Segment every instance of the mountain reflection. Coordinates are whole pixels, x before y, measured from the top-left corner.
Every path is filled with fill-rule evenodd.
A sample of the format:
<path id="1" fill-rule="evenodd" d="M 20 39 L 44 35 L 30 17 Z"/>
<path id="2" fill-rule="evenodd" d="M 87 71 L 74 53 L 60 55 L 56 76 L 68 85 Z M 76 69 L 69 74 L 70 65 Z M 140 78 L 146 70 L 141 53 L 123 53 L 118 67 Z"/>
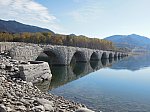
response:
<path id="1" fill-rule="evenodd" d="M 113 69 L 117 69 L 115 70 L 119 69 L 117 70 L 121 69 L 125 69 L 133 71 L 139 70 L 143 68 L 148 67 L 150 66 L 150 54 L 143 54 L 141 55 L 136 55 L 125 58 L 117 63 L 114 64 L 109 68 Z"/>

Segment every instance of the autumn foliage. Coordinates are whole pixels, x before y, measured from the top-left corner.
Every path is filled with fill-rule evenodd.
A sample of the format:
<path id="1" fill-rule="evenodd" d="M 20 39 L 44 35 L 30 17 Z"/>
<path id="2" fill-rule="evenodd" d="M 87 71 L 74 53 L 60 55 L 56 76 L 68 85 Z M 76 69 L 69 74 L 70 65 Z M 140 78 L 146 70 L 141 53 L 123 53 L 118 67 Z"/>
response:
<path id="1" fill-rule="evenodd" d="M 79 36 L 73 35 L 75 34 L 67 35 L 55 34 L 50 32 L 46 32 L 28 33 L 29 32 L 13 34 L 11 33 L 1 32 L 0 35 L 0 42 L 24 42 L 28 43 L 45 44 L 59 45 L 70 46 L 79 47 L 95 49 L 108 50 L 113 50 L 115 49 L 112 42 L 106 40 L 95 38 L 89 38 L 85 36 L 81 35 Z"/>

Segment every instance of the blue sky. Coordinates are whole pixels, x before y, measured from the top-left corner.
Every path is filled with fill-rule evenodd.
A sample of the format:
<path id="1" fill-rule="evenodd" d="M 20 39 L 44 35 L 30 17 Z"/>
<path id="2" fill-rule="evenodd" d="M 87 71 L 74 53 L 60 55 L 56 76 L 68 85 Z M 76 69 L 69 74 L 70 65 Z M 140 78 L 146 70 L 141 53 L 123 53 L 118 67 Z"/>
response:
<path id="1" fill-rule="evenodd" d="M 51 29 L 52 30 L 57 33 L 69 34 L 73 33 L 79 35 L 85 35 L 91 37 L 103 38 L 111 35 L 122 34 L 120 35 L 136 34 L 143 35 L 149 37 L 150 33 L 150 0 L 0 0 L 0 19 L 11 20 L 9 19 L 14 20 L 22 22 L 28 24 L 39 26 Z"/>

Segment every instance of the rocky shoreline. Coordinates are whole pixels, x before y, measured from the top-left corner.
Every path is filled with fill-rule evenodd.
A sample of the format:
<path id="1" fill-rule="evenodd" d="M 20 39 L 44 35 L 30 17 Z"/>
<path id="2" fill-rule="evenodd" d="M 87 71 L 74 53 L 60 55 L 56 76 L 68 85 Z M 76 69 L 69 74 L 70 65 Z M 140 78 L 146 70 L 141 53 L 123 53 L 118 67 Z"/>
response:
<path id="1" fill-rule="evenodd" d="M 27 82 L 23 80 L 19 77 L 19 64 L 24 62 L 19 61 L 11 59 L 11 57 L 7 56 L 7 53 L 1 53 L 0 56 L 0 112 L 94 112 L 88 109 L 87 109 L 85 105 L 73 102 L 74 101 L 69 101 L 60 96 L 58 96 L 48 93 L 40 91 L 39 89 L 30 82 Z"/>

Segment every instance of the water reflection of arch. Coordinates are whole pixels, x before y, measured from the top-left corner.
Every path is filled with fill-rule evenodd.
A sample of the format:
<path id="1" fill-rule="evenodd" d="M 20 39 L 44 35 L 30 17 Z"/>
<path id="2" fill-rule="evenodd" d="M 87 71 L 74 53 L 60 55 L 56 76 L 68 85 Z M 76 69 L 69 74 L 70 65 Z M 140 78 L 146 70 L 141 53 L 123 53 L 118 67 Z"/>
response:
<path id="1" fill-rule="evenodd" d="M 52 90 L 50 89 L 56 88 L 67 83 L 82 77 L 93 71 L 93 70 L 90 65 L 89 63 L 82 63 L 78 64 L 78 62 L 76 65 L 72 67 L 70 66 L 52 66 L 52 74 L 54 74 L 54 75 L 51 82 L 49 89 Z"/>
<path id="2" fill-rule="evenodd" d="M 76 63 L 70 66 L 51 66 L 51 70 L 53 75 L 50 86 L 49 86 L 47 82 L 42 84 L 45 86 L 43 87 L 47 88 L 45 84 L 47 83 L 47 87 L 48 85 L 50 90 L 54 88 L 56 88 L 67 83 L 82 77 L 90 73 L 105 67 L 110 66 L 111 66 L 114 61 L 115 60 L 111 60 L 111 61 L 108 59 L 104 59 L 102 60 L 97 61 L 93 61 L 86 63 Z M 46 59 L 45 61 L 50 59 L 47 57 L 49 59 L 44 58 Z M 42 87 L 41 85 L 40 89 Z"/>
<path id="3" fill-rule="evenodd" d="M 101 61 L 95 61 L 95 63 L 94 62 L 93 60 L 93 63 L 77 63 L 73 66 L 53 66 L 52 69 L 52 74 L 56 75 L 52 78 L 52 79 L 49 89 L 52 90 L 50 89 L 56 88 L 60 86 L 65 84 L 74 80 L 76 80 L 90 73 L 98 70 L 104 67 L 111 66 L 111 62 L 110 64 L 108 59 L 105 60 L 105 65 L 103 65 Z M 93 66 L 92 64 L 96 64 L 94 66 L 94 68 L 91 66 Z"/>

